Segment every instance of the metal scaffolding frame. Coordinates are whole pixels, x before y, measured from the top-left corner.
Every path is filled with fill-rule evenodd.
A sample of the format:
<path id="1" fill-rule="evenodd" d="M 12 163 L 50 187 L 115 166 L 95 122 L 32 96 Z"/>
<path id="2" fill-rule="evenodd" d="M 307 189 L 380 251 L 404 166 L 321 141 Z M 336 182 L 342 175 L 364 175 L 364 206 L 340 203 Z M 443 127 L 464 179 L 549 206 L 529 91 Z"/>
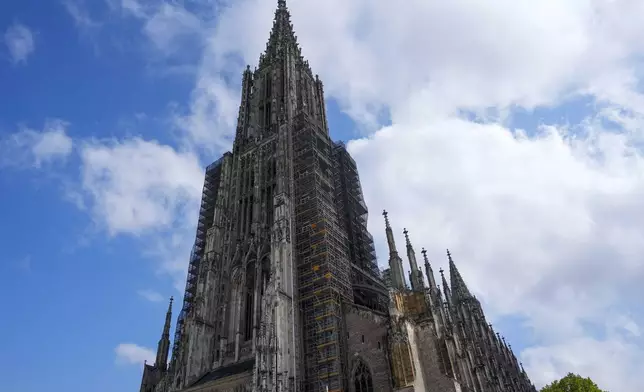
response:
<path id="1" fill-rule="evenodd" d="M 351 268 L 354 302 L 380 312 L 387 312 L 388 294 L 377 263 L 373 238 L 367 228 L 368 211 L 364 199 L 356 163 L 347 150 L 344 142 L 334 142 L 333 147 L 334 173 L 336 204 L 339 218 L 347 235 L 348 256 L 351 261 Z"/>
<path id="2" fill-rule="evenodd" d="M 222 172 L 222 166 L 225 156 L 223 156 L 211 164 L 206 168 L 198 221 L 197 224 L 195 241 L 190 256 L 182 308 L 179 314 L 176 325 L 173 349 L 172 359 L 173 363 L 180 349 L 180 344 L 184 322 L 192 307 L 196 289 L 199 271 L 199 267 L 204 256 L 205 243 L 207 231 L 213 224 L 214 213 Z"/>
<path id="3" fill-rule="evenodd" d="M 342 302 L 352 302 L 349 261 L 347 257 L 346 238 L 338 223 L 335 203 L 331 141 L 322 128 L 314 125 L 308 115 L 302 113 L 296 117 L 293 138 L 295 201 L 295 251 L 298 270 L 298 285 L 300 308 L 302 313 L 304 353 L 305 363 L 304 392 L 323 392 L 340 391 L 345 389 L 347 369 L 346 358 L 346 339 L 339 338 L 344 327 Z"/>

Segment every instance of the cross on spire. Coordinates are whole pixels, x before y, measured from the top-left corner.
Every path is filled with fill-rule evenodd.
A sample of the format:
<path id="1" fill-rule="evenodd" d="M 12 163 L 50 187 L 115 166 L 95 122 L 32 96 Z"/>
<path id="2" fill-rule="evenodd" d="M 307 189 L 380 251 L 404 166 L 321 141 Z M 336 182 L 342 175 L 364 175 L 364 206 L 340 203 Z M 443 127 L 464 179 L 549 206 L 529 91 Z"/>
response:
<path id="1" fill-rule="evenodd" d="M 386 227 L 390 227 L 390 224 L 388 218 L 388 212 L 385 210 L 383 210 L 382 214 L 384 217 L 386 225 Z"/>

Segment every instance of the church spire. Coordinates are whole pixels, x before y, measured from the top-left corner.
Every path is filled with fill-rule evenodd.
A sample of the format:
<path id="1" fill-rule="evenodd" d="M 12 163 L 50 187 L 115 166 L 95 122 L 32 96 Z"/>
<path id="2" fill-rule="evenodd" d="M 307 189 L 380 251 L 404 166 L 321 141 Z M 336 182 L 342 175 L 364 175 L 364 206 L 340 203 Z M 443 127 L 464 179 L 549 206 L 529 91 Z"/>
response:
<path id="1" fill-rule="evenodd" d="M 261 68 L 265 62 L 270 62 L 276 58 L 280 58 L 287 47 L 291 47 L 297 57 L 300 57 L 300 51 L 290 18 L 290 13 L 287 7 L 285 0 L 278 0 L 274 18 L 273 25 L 266 47 L 265 53 L 260 56 L 259 67 Z"/>
<path id="2" fill-rule="evenodd" d="M 393 232 L 388 219 L 388 213 L 384 209 L 383 214 L 385 220 L 387 241 L 390 253 L 389 259 L 389 263 L 391 274 L 391 283 L 392 287 L 399 290 L 403 290 L 407 288 L 405 283 L 402 262 L 402 260 L 398 254 L 393 236 Z"/>
<path id="3" fill-rule="evenodd" d="M 436 284 L 434 275 L 433 270 L 427 256 L 427 250 L 424 248 L 422 248 L 421 252 L 423 256 L 426 275 L 428 280 L 430 290 L 437 290 L 437 286 Z"/>
<path id="4" fill-rule="evenodd" d="M 169 352 L 170 344 L 170 332 L 172 313 L 172 309 L 173 297 L 170 297 L 170 301 L 166 316 L 165 322 L 161 338 L 159 341 L 155 365 L 158 369 L 159 368 L 164 371 L 167 369 L 167 361 Z"/>
<path id="5" fill-rule="evenodd" d="M 412 290 L 417 291 L 424 291 L 424 286 L 422 278 L 422 274 L 418 267 L 416 259 L 415 252 L 409 238 L 409 233 L 406 228 L 403 231 L 406 241 L 406 246 L 407 254 L 410 265 L 410 281 Z"/>
<path id="6" fill-rule="evenodd" d="M 455 303 L 459 302 L 463 300 L 473 298 L 454 262 L 448 248 L 447 253 L 449 264 L 451 288 Z"/>

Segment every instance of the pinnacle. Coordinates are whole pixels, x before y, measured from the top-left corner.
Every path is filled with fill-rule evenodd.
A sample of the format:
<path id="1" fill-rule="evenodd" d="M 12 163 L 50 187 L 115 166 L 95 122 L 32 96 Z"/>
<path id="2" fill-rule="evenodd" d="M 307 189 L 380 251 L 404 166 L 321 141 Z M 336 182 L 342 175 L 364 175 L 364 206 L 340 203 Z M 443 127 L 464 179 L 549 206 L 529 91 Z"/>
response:
<path id="1" fill-rule="evenodd" d="M 405 228 L 404 227 L 403 233 L 405 237 L 406 241 L 406 245 L 409 247 L 411 247 L 411 243 L 409 237 L 409 233 L 407 229 Z"/>
<path id="2" fill-rule="evenodd" d="M 447 252 L 449 263 L 451 289 L 453 297 L 457 301 L 472 298 L 472 296 L 454 262 L 451 256 L 451 254 L 448 249 Z"/>
<path id="3" fill-rule="evenodd" d="M 389 229 L 390 225 L 388 218 L 388 212 L 385 210 L 383 210 L 382 216 L 383 214 L 385 221 L 387 229 L 388 227 Z"/>

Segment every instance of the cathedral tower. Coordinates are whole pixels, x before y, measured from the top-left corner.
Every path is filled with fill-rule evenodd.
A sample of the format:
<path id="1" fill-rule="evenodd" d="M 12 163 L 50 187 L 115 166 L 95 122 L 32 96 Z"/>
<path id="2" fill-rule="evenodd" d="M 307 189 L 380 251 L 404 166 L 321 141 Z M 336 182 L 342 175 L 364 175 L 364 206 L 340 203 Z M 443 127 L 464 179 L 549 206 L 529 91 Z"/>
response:
<path id="1" fill-rule="evenodd" d="M 474 383 L 471 369 L 477 366 L 463 360 L 467 354 L 454 325 L 467 326 L 467 339 L 480 335 L 484 319 L 456 269 L 450 262 L 454 298 L 446 290 L 445 302 L 436 284 L 426 256 L 424 261 L 430 288 L 426 287 L 413 248 L 405 230 L 407 255 L 412 270 L 409 290 L 386 211 L 384 213 L 390 265 L 388 289 L 378 269 L 372 236 L 367 231 L 368 212 L 362 193 L 357 165 L 343 143 L 330 140 L 322 81 L 312 71 L 297 42 L 285 0 L 278 0 L 269 39 L 255 69 L 247 66 L 242 75 L 241 98 L 233 148 L 206 169 L 195 240 L 190 257 L 182 307 L 177 320 L 171 359 L 168 365 L 171 301 L 158 350 L 155 366 L 145 365 L 140 392 L 204 392 L 208 391 L 271 392 L 387 392 L 411 388 L 416 392 L 470 391 L 475 392 L 504 392 L 512 389 L 486 389 Z M 504 365 L 514 369 L 514 354 L 485 328 L 486 339 Z"/>

